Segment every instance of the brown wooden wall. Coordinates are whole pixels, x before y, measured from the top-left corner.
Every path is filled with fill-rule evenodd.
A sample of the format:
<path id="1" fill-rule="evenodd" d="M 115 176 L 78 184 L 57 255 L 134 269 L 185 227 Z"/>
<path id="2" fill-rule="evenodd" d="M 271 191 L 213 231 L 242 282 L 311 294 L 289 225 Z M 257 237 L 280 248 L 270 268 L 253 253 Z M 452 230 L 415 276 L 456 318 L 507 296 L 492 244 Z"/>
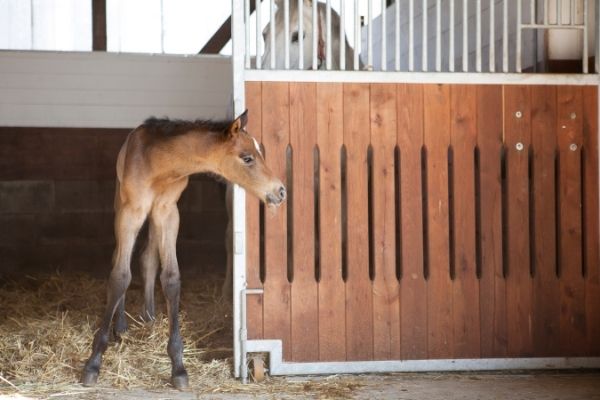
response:
<path id="1" fill-rule="evenodd" d="M 598 108 L 596 87 L 534 86 L 296 83 L 248 82 L 245 100 L 250 111 L 250 130 L 264 145 L 267 163 L 285 180 L 291 195 L 287 203 L 274 212 L 249 199 L 247 204 L 248 252 L 248 287 L 264 287 L 264 296 L 248 297 L 248 338 L 282 339 L 285 361 L 377 360 L 600 355 L 600 270 L 598 248 Z"/>

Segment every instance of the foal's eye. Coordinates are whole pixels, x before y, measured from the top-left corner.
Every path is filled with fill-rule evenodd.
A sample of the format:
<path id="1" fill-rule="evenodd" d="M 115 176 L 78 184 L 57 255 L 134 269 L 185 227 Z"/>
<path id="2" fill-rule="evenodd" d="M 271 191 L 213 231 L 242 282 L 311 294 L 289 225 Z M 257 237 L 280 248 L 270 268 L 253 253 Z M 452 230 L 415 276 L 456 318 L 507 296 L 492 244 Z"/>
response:
<path id="1" fill-rule="evenodd" d="M 291 39 L 292 43 L 298 42 L 299 38 L 299 34 L 298 31 L 296 31 L 292 33 Z M 303 32 L 303 38 L 305 38 L 305 32 Z"/>
<path id="2" fill-rule="evenodd" d="M 254 161 L 254 157 L 251 155 L 241 155 L 240 157 L 245 164 L 248 165 L 252 164 Z"/>

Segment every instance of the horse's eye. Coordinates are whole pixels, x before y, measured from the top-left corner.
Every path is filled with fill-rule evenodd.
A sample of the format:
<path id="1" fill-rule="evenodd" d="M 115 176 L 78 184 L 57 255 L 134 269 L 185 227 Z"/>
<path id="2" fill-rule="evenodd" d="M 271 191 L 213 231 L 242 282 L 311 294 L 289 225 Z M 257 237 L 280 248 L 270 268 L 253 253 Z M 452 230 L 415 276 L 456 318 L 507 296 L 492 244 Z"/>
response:
<path id="1" fill-rule="evenodd" d="M 298 31 L 296 31 L 292 33 L 291 39 L 292 43 L 298 42 L 299 38 L 299 34 Z M 305 32 L 303 32 L 303 38 L 305 38 Z"/>
<path id="2" fill-rule="evenodd" d="M 241 155 L 240 157 L 245 164 L 248 165 L 252 164 L 254 161 L 254 157 L 251 155 Z"/>

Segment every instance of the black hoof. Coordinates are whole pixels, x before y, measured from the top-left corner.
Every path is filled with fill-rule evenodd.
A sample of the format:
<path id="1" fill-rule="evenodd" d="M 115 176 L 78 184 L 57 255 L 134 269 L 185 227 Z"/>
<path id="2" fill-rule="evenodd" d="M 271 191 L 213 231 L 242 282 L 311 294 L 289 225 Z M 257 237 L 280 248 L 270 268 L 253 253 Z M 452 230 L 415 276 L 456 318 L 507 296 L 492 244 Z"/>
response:
<path id="1" fill-rule="evenodd" d="M 90 371 L 84 370 L 82 375 L 81 382 L 83 385 L 88 387 L 96 385 L 98 378 L 99 375 L 98 371 Z"/>
<path id="2" fill-rule="evenodd" d="M 187 390 L 189 387 L 189 381 L 187 373 L 185 371 L 176 376 L 172 376 L 172 379 L 171 379 L 173 387 L 179 390 Z"/>

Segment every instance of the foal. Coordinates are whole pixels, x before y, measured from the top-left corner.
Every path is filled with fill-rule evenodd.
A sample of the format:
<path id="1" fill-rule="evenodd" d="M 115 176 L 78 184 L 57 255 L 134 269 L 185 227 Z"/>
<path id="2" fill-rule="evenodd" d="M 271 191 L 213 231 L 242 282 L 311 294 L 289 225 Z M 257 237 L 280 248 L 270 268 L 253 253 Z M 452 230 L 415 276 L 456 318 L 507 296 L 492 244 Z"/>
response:
<path id="1" fill-rule="evenodd" d="M 179 330 L 178 315 L 180 291 L 180 277 L 176 253 L 176 241 L 179 223 L 179 215 L 176 203 L 188 183 L 189 175 L 204 172 L 213 173 L 241 186 L 268 204 L 277 205 L 284 201 L 286 194 L 285 188 L 266 165 L 256 140 L 246 132 L 247 112 L 233 121 L 186 121 L 150 118 L 129 134 L 119 153 L 116 166 L 117 180 L 115 199 L 115 225 L 116 247 L 113 257 L 113 265 L 108 284 L 107 303 L 101 324 L 94 338 L 91 355 L 83 368 L 82 383 L 87 386 L 95 384 L 98 378 L 102 356 L 108 345 L 111 322 L 115 315 L 115 333 L 119 335 L 127 329 L 124 309 L 125 293 L 131 279 L 130 262 L 136 237 L 145 220 L 149 218 L 149 240 L 141 258 L 145 295 L 145 302 L 142 314 L 146 320 L 154 318 L 154 284 L 159 264 L 162 268 L 160 278 L 167 305 L 169 324 L 169 338 L 167 351 L 172 363 L 172 383 L 175 388 L 184 389 L 188 387 L 188 377 L 182 361 L 183 346 Z"/>

